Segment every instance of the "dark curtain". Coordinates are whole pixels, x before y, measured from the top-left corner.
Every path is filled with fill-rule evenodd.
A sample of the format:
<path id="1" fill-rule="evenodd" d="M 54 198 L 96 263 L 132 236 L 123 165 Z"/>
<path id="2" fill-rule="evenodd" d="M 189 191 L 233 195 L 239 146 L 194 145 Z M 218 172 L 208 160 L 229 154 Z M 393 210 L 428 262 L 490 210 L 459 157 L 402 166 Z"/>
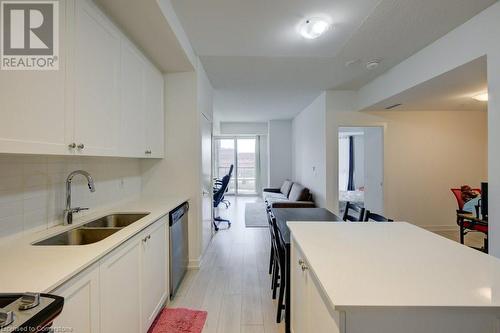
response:
<path id="1" fill-rule="evenodd" d="M 354 179 L 354 170 L 355 166 L 354 157 L 354 138 L 353 136 L 349 136 L 349 170 L 348 183 L 347 190 L 349 191 L 353 191 L 355 190 Z"/>

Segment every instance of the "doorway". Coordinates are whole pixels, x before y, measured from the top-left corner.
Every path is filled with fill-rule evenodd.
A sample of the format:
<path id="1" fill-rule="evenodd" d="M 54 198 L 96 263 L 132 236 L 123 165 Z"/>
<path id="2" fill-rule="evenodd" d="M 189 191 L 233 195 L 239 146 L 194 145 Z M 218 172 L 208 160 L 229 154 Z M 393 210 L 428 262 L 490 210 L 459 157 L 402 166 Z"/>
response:
<path id="1" fill-rule="evenodd" d="M 384 214 L 384 194 L 383 185 L 384 163 L 384 148 L 383 127 L 340 127 L 338 133 L 339 151 L 338 162 L 338 177 L 339 209 L 340 213 L 343 214 L 347 202 L 356 204 L 378 214 Z"/>
<path id="2" fill-rule="evenodd" d="M 240 137 L 216 137 L 214 141 L 215 148 L 214 171 L 214 176 L 220 179 L 229 172 L 230 165 L 234 165 L 234 170 L 228 188 L 228 194 L 239 195 L 257 195 L 257 189 L 259 170 L 259 150 L 257 137 L 253 136 L 244 136 Z"/>

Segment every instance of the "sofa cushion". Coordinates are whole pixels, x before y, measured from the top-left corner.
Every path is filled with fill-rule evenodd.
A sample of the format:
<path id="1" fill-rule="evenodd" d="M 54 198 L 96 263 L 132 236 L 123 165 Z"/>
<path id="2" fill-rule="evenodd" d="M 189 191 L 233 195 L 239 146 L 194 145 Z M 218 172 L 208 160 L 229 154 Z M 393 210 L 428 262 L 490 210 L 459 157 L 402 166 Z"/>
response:
<path id="1" fill-rule="evenodd" d="M 309 190 L 301 185 L 297 183 L 294 183 L 290 191 L 288 198 L 290 201 L 308 201 L 310 196 Z"/>
<path id="2" fill-rule="evenodd" d="M 289 180 L 285 180 L 280 190 L 281 193 L 287 197 L 288 197 L 293 184 L 293 182 Z"/>
<path id="3" fill-rule="evenodd" d="M 263 199 L 266 201 L 272 198 L 272 199 L 287 200 L 287 198 L 284 194 L 280 193 L 268 192 L 263 192 Z"/>

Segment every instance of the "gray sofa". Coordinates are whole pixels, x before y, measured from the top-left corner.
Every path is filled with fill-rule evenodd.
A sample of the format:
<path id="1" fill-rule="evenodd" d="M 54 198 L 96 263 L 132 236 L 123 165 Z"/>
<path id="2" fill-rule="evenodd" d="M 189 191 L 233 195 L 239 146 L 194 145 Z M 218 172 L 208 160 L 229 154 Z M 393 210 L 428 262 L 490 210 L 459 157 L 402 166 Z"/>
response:
<path id="1" fill-rule="evenodd" d="M 287 180 L 286 180 L 280 188 L 263 188 L 263 198 L 269 208 L 314 208 L 315 206 L 312 196 L 309 190 L 300 184 Z"/>

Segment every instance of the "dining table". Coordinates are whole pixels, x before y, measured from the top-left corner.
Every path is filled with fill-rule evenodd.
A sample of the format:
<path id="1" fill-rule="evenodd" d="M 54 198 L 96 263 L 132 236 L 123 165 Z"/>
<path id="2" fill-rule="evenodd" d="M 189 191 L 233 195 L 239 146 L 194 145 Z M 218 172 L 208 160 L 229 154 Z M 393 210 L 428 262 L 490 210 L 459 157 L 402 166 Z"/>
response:
<path id="1" fill-rule="evenodd" d="M 323 208 L 271 208 L 269 213 L 275 218 L 277 226 L 282 236 L 286 249 L 285 293 L 285 332 L 290 333 L 290 316 L 291 312 L 290 305 L 291 304 L 290 299 L 291 295 L 290 288 L 290 269 L 291 265 L 290 260 L 290 246 L 291 242 L 290 231 L 286 223 L 290 221 L 311 222 L 337 222 L 342 221 L 339 217 L 327 209 Z"/>

